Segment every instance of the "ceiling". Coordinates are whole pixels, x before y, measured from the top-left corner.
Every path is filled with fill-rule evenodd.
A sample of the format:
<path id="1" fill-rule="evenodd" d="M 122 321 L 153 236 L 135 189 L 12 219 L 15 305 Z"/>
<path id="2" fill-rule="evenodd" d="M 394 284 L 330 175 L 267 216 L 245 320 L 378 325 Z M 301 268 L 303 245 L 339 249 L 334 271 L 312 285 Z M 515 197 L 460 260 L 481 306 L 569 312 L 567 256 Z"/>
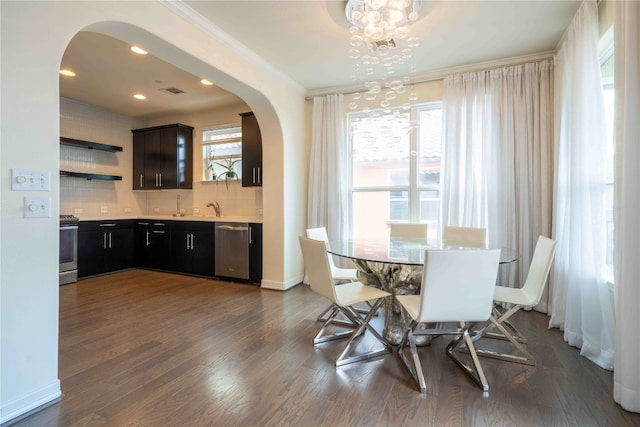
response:
<path id="1" fill-rule="evenodd" d="M 410 74 L 416 77 L 449 68 L 554 50 L 582 0 L 488 1 L 439 0 L 422 2 L 419 21 L 412 26 L 411 35 L 419 37 L 420 46 L 413 49 L 413 58 L 404 66 L 395 68 L 398 76 Z M 184 4 L 270 63 L 311 92 L 354 84 L 354 62 L 348 58 L 349 42 L 349 25 L 344 14 L 345 0 L 258 1 L 188 1 Z M 74 79 L 61 76 L 60 92 L 62 96 L 97 105 L 128 116 L 147 118 L 181 112 L 201 110 L 241 102 L 237 97 L 215 86 L 201 86 L 199 76 L 194 76 L 156 58 L 152 54 L 141 56 L 132 53 L 124 42 L 97 33 L 81 32 L 69 44 L 62 61 L 62 66 L 73 68 L 77 75 Z M 161 90 L 174 86 L 186 92 L 175 96 Z M 139 101 L 132 98 L 135 92 L 145 92 L 147 100 Z"/>

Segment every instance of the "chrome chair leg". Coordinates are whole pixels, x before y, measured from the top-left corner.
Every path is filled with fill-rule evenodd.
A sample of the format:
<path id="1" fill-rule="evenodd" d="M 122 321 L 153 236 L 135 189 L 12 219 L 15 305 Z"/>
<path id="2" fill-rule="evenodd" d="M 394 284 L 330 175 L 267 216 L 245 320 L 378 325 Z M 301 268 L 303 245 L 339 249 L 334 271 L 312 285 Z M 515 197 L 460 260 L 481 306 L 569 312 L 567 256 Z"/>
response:
<path id="1" fill-rule="evenodd" d="M 527 345 L 527 341 L 524 336 L 508 319 L 522 307 L 521 305 L 514 305 L 509 309 L 503 312 L 501 312 L 495 305 L 493 308 L 493 317 L 509 331 L 509 335 L 519 342 Z M 493 324 L 489 324 L 482 332 L 482 335 L 488 338 L 508 340 L 507 336 L 502 333 L 489 332 L 495 327 Z"/>
<path id="2" fill-rule="evenodd" d="M 476 349 L 477 354 L 481 356 L 517 363 L 533 366 L 535 366 L 536 362 L 534 358 L 518 340 L 512 336 L 502 324 L 491 316 L 490 320 L 491 324 L 501 332 L 502 339 L 508 340 L 515 349 L 515 353 L 512 354 L 508 353 L 502 353 L 484 349 Z"/>
<path id="3" fill-rule="evenodd" d="M 469 333 L 469 329 L 465 327 L 464 322 L 461 322 L 462 335 L 455 339 L 447 346 L 446 350 L 449 357 L 461 367 L 481 388 L 485 392 L 489 392 L 489 386 L 477 354 L 471 337 Z M 466 346 L 472 360 L 473 365 L 471 366 L 460 358 L 458 354 L 458 351 L 463 344 Z"/>
<path id="4" fill-rule="evenodd" d="M 358 323 L 353 321 L 350 323 L 334 319 L 341 311 L 338 306 L 334 306 L 332 311 L 328 318 L 323 325 L 313 340 L 314 344 L 317 344 L 335 340 L 340 339 L 346 338 L 350 336 L 354 333 L 352 330 L 326 335 L 325 334 L 329 327 L 333 325 L 350 327 L 351 328 L 356 328 L 360 325 Z"/>
<path id="5" fill-rule="evenodd" d="M 413 321 L 409 328 L 407 328 L 398 348 L 398 355 L 403 365 L 407 370 L 418 386 L 421 393 L 426 393 L 426 382 L 419 357 L 417 352 L 417 348 L 413 331 L 413 330 L 417 325 L 417 323 Z M 405 353 L 405 349 L 408 344 L 411 357 L 410 360 Z"/>
<path id="6" fill-rule="evenodd" d="M 319 314 L 316 321 L 322 322 L 326 322 L 326 321 L 328 317 L 324 317 L 336 306 L 332 304 Z M 368 307 L 368 309 L 364 308 L 355 308 L 356 311 L 361 314 L 366 315 L 371 310 L 373 306 L 372 305 L 368 300 L 366 303 Z M 375 310 L 373 316 L 378 316 L 378 310 Z M 340 320 L 336 320 L 336 322 L 340 322 Z"/>
<path id="7" fill-rule="evenodd" d="M 344 314 L 355 323 L 359 324 L 358 328 L 352 334 L 345 347 L 335 360 L 335 366 L 337 367 L 367 359 L 380 356 L 392 352 L 391 346 L 387 342 L 375 329 L 369 322 L 377 309 L 381 306 L 383 299 L 377 299 L 372 308 L 363 319 L 353 307 L 345 307 Z M 368 330 L 383 346 L 383 348 L 374 350 L 368 352 L 350 356 L 355 348 L 356 344 L 355 340 Z"/>

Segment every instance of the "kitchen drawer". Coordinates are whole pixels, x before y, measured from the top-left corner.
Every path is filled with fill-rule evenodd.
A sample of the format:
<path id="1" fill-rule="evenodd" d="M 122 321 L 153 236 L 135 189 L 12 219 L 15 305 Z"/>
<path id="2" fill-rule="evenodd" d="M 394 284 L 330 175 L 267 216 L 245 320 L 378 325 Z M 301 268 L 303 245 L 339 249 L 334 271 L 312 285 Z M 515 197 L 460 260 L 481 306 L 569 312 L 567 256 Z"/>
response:
<path id="1" fill-rule="evenodd" d="M 90 221 L 79 221 L 79 231 L 91 231 L 102 230 L 110 228 L 117 228 L 121 229 L 130 228 L 134 228 L 135 224 L 135 220 L 94 220 Z"/>

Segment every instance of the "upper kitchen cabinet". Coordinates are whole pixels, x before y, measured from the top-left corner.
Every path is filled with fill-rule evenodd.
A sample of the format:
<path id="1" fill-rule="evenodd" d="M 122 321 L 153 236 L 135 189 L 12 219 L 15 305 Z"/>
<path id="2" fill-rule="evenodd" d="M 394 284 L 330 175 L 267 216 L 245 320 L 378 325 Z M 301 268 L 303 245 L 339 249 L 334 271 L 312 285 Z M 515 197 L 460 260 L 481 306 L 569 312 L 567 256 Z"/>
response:
<path id="1" fill-rule="evenodd" d="M 181 124 L 171 124 L 160 126 L 132 130 L 133 134 L 133 190 L 182 189 L 192 189 L 193 159 L 193 127 Z"/>
<path id="2" fill-rule="evenodd" d="M 242 118 L 242 187 L 262 186 L 262 144 L 261 133 L 257 121 L 253 112 L 239 114 Z"/>

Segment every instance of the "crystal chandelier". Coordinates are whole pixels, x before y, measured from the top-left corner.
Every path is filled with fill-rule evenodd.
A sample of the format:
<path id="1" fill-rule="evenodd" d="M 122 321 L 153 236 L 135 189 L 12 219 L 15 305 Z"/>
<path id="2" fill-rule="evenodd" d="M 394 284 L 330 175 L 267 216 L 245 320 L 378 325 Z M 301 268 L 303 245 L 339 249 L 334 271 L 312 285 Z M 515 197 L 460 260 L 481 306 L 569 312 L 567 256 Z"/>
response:
<path id="1" fill-rule="evenodd" d="M 419 45 L 418 39 L 410 36 L 410 26 L 421 17 L 418 13 L 422 0 L 348 0 L 345 10 L 345 15 L 351 24 L 349 57 L 355 61 L 353 80 L 366 80 L 364 94 L 357 92 L 353 94 L 348 108 L 357 109 L 358 101 L 363 98 L 368 102 L 379 100 L 380 107 L 386 109 L 390 107 L 392 101 L 405 92 L 405 87 L 410 81 L 410 77 L 399 78 L 395 76 L 397 66 L 411 65 L 412 49 Z M 418 98 L 414 92 L 407 97 L 412 102 Z M 410 72 L 414 72 L 416 67 L 410 67 Z"/>
<path id="2" fill-rule="evenodd" d="M 368 43 L 374 43 L 389 40 L 407 38 L 409 31 L 409 25 L 417 20 L 419 17 L 418 11 L 421 4 L 421 0 L 349 0 L 347 3 L 345 13 L 348 19 L 362 34 L 363 39 Z"/>

